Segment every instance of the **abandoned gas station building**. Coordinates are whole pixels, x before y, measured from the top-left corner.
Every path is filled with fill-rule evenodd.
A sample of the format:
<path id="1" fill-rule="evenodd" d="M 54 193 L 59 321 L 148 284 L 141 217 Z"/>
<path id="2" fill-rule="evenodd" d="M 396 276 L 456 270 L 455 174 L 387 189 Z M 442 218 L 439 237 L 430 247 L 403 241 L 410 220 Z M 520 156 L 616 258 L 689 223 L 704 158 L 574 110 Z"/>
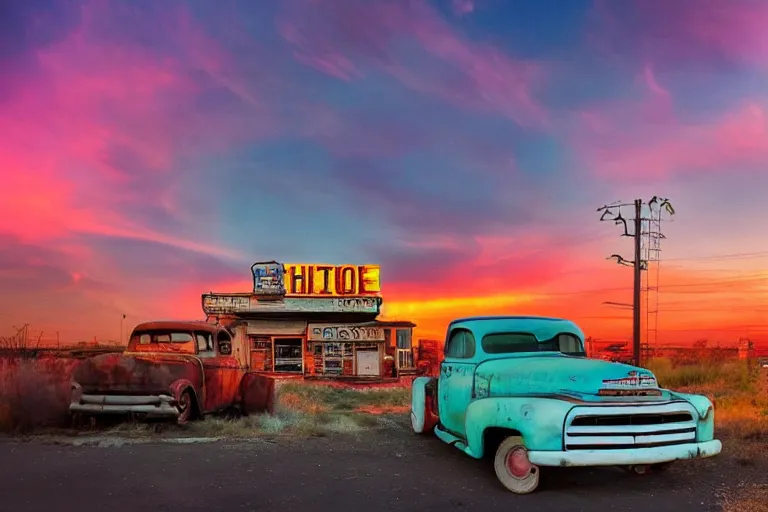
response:
<path id="1" fill-rule="evenodd" d="M 210 293 L 202 295 L 202 306 L 208 321 L 221 322 L 234 333 L 234 353 L 242 365 L 258 372 L 300 375 L 307 377 L 383 379 L 416 373 L 412 335 L 415 324 L 408 322 L 390 322 L 377 320 L 382 304 L 379 265 L 339 265 L 284 264 L 272 261 L 254 264 L 251 268 L 253 279 L 253 291 L 245 293 Z"/>

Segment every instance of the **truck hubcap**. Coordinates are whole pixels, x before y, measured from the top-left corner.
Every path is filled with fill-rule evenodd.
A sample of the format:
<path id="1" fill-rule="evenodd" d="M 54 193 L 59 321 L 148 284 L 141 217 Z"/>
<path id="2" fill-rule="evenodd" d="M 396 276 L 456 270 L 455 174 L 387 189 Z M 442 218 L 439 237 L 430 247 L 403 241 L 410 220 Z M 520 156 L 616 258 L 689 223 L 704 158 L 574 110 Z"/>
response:
<path id="1" fill-rule="evenodd" d="M 189 419 L 191 411 L 190 407 L 191 403 L 191 399 L 188 393 L 186 392 L 181 396 L 177 405 L 179 411 L 178 422 L 181 423 L 186 423 Z"/>
<path id="2" fill-rule="evenodd" d="M 526 477 L 530 474 L 532 466 L 527 456 L 525 448 L 517 447 L 508 452 L 506 459 L 506 466 L 509 473 L 515 478 L 522 479 Z"/>

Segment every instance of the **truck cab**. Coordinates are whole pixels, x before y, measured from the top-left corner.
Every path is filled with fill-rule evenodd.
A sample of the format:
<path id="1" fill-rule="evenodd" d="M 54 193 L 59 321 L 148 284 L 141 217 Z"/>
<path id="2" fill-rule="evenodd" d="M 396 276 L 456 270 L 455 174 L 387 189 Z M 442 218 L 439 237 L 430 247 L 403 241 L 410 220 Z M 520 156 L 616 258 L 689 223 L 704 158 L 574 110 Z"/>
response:
<path id="1" fill-rule="evenodd" d="M 411 419 L 414 432 L 421 434 L 431 433 L 474 458 L 493 455 L 497 478 L 508 490 L 520 494 L 532 492 L 539 484 L 539 466 L 621 466 L 638 473 L 662 469 L 673 461 L 713 456 L 720 452 L 722 443 L 714 438 L 714 413 L 712 403 L 704 396 L 679 393 L 660 388 L 652 372 L 635 366 L 586 358 L 583 333 L 577 325 L 567 319 L 540 317 L 505 316 L 462 318 L 449 323 L 445 341 L 445 355 L 438 377 L 419 377 L 413 381 Z"/>

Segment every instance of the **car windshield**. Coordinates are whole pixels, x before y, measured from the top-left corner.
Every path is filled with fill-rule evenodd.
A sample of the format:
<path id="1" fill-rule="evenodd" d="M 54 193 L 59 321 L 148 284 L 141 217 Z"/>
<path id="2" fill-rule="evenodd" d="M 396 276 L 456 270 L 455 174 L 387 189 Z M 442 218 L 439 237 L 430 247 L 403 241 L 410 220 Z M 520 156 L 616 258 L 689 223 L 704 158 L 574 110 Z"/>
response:
<path id="1" fill-rule="evenodd" d="M 484 336 L 482 340 L 482 348 L 488 354 L 496 354 L 530 352 L 558 352 L 569 355 L 580 356 L 586 356 L 581 340 L 575 335 L 568 333 L 560 333 L 547 340 L 538 341 L 534 334 L 522 332 L 514 332 L 510 333 L 495 333 Z"/>

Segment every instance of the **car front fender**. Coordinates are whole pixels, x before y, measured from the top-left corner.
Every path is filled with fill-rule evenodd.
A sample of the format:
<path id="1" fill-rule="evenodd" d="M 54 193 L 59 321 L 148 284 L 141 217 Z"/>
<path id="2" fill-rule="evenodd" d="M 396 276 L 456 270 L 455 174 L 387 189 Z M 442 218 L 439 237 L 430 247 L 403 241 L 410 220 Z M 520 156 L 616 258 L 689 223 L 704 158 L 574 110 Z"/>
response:
<path id="1" fill-rule="evenodd" d="M 522 436 L 527 448 L 531 450 L 561 450 L 565 417 L 573 406 L 570 402 L 555 398 L 530 397 L 522 396 L 520 397 L 494 397 L 479 399 L 470 403 L 467 409 L 465 423 L 467 441 L 469 449 L 477 458 L 482 457 L 485 451 L 484 438 L 486 431 L 491 428 L 500 428 L 517 431 Z"/>
<path id="2" fill-rule="evenodd" d="M 687 401 L 695 408 L 698 414 L 697 441 L 702 442 L 710 441 L 714 439 L 714 404 L 704 395 L 681 393 L 667 390 L 672 397 Z"/>

